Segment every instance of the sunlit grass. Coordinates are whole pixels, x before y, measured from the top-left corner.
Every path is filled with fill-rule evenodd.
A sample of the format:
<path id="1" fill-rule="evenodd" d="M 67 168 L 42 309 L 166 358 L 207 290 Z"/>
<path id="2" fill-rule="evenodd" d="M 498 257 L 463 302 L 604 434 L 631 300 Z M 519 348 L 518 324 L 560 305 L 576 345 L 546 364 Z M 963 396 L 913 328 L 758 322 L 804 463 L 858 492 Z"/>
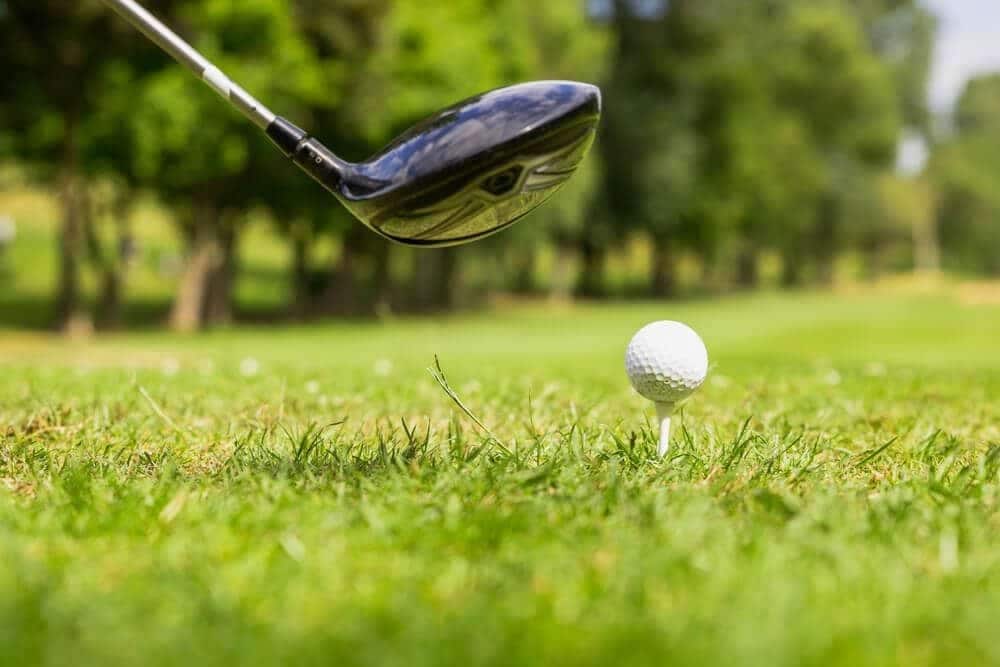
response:
<path id="1" fill-rule="evenodd" d="M 66 664 L 513 664 L 576 665 L 597 664 L 980 664 L 1000 661 L 993 634 L 1000 603 L 1000 515 L 997 510 L 1000 457 L 1000 307 L 966 305 L 943 294 L 739 297 L 721 302 L 548 309 L 515 307 L 496 315 L 219 332 L 193 339 L 156 334 L 118 336 L 73 346 L 30 334 L 0 340 L 0 662 Z M 704 334 L 713 362 L 710 380 L 682 412 L 670 457 L 657 462 L 650 408 L 629 389 L 621 366 L 624 344 L 641 323 L 664 317 L 686 320 Z M 427 370 L 438 354 L 449 385 L 493 434 L 489 437 L 456 408 Z"/>

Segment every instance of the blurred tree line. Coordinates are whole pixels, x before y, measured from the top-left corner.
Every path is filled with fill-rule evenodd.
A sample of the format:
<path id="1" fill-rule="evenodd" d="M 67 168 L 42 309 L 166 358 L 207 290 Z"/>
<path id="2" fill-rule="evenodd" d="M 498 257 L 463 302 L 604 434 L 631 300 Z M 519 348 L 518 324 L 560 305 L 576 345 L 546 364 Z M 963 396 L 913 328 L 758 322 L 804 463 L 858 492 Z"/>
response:
<path id="1" fill-rule="evenodd" d="M 150 0 L 145 4 L 252 93 L 351 159 L 362 159 L 426 114 L 469 95 L 525 79 L 570 78 L 602 84 L 606 112 L 599 145 L 581 173 L 531 220 L 471 247 L 419 251 L 390 245 L 357 223 L 267 144 L 259 132 L 97 0 L 0 0 L 0 159 L 18 163 L 33 180 L 57 194 L 61 205 L 56 319 L 59 326 L 93 318 L 104 328 L 119 324 L 127 290 L 126 260 L 135 238 L 131 213 L 138 198 L 153 192 L 170 213 L 186 251 L 169 322 L 178 330 L 191 330 L 232 319 L 240 240 L 250 219 L 267 218 L 290 246 L 288 312 L 299 316 L 453 308 L 483 289 L 601 296 L 620 289 L 609 274 L 610 257 L 637 242 L 649 249 L 644 293 L 665 297 L 696 284 L 712 289 L 750 288 L 762 282 L 762 264 L 774 259 L 785 286 L 830 283 L 839 257 L 857 256 L 870 277 L 892 270 L 952 268 L 1000 275 L 1000 200 L 991 182 L 1000 174 L 1000 77 L 984 78 L 970 86 L 958 107 L 952 132 L 936 133 L 925 104 L 935 21 L 915 0 L 451 0 L 437 4 L 412 0 Z M 933 147 L 930 165 L 916 174 L 896 168 L 897 149 L 904 133 Z M 320 261 L 314 248 L 330 239 L 338 250 Z M 98 277 L 96 296 L 82 289 L 84 273 Z M 696 277 L 684 283 L 679 266 L 695 267 Z"/>

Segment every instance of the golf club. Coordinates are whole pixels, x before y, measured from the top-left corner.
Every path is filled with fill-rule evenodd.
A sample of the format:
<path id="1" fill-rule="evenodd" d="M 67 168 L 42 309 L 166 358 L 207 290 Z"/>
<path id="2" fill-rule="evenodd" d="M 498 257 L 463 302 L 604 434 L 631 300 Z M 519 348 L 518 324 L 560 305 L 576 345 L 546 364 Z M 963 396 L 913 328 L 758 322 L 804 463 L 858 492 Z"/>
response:
<path id="1" fill-rule="evenodd" d="M 572 176 L 593 142 L 601 111 L 600 89 L 592 85 L 567 81 L 538 81 L 501 88 L 466 100 L 435 114 L 402 134 L 382 151 L 363 162 L 352 163 L 342 159 L 291 122 L 274 114 L 134 0 L 103 0 L 108 5 L 179 62 L 188 67 L 267 134 L 283 153 L 339 199 L 350 212 L 374 231 L 391 240 L 414 246 L 448 246 L 474 241 L 509 226 L 548 199 Z"/>

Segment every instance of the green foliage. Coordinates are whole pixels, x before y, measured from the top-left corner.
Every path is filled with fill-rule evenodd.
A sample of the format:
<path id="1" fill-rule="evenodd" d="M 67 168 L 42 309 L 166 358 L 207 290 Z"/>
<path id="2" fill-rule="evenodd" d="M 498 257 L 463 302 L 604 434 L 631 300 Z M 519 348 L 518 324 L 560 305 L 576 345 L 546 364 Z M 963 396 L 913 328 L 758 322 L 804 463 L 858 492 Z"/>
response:
<path id="1" fill-rule="evenodd" d="M 995 74 L 978 77 L 969 82 L 958 103 L 954 116 L 955 128 L 959 135 L 980 133 L 989 134 L 1000 133 L 1000 74 Z"/>
<path id="2" fill-rule="evenodd" d="M 661 19 L 651 20 L 631 15 L 626 2 L 619 5 L 615 24 L 619 42 L 608 86 L 610 100 L 602 148 L 606 169 L 604 196 L 611 218 L 628 228 L 686 243 L 710 259 L 728 246 L 777 247 L 791 256 L 816 238 L 823 245 L 849 234 L 853 219 L 869 220 L 872 210 L 859 217 L 849 201 L 862 188 L 874 196 L 871 173 L 891 165 L 900 131 L 899 98 L 890 67 L 873 51 L 858 20 L 842 2 L 747 3 L 734 0 L 675 2 Z M 825 201 L 840 201 L 833 222 L 837 230 L 833 239 L 812 232 Z"/>
<path id="3" fill-rule="evenodd" d="M 394 128 L 406 126 L 440 106 L 443 99 L 461 99 L 512 81 L 524 79 L 529 67 L 527 32 L 510 30 L 511 23 L 516 21 L 515 3 L 495 3 L 484 0 L 464 0 L 456 2 L 427 4 L 415 1 L 397 2 L 387 21 L 387 48 L 381 55 L 384 61 L 379 63 L 390 82 L 388 93 Z"/>
<path id="4" fill-rule="evenodd" d="M 784 59 L 785 67 L 778 70 L 776 98 L 803 117 L 817 144 L 826 153 L 840 154 L 864 162 L 883 166 L 892 160 L 899 135 L 899 122 L 896 113 L 896 93 L 884 63 L 875 57 L 865 41 L 859 24 L 833 4 L 814 6 L 810 3 L 795 3 L 789 10 L 783 35 L 791 57 Z"/>
<path id="5" fill-rule="evenodd" d="M 903 119 L 907 125 L 925 135 L 929 135 L 931 130 L 927 99 L 927 85 L 933 60 L 934 42 L 937 21 L 933 14 L 916 0 L 851 0 L 850 5 L 854 7 L 864 25 L 873 49 L 891 69 Z"/>
<path id="6" fill-rule="evenodd" d="M 105 75 L 105 70 L 114 63 L 128 63 L 130 56 L 138 56 L 138 50 L 128 48 L 109 27 L 114 18 L 102 4 L 96 1 L 42 0 L 38 2 L 10 4 L 0 16 L 0 41 L 4 46 L 0 59 L 0 65 L 9 73 L 0 83 L 0 116 L 10 154 L 32 168 L 32 174 L 45 182 L 52 183 L 78 160 L 84 150 L 80 136 L 91 115 L 102 103 L 101 89 L 86 85 Z M 105 37 L 84 45 L 78 37 L 90 34 L 99 34 Z M 136 57 L 136 66 L 142 66 L 142 57 Z"/>
<path id="7" fill-rule="evenodd" d="M 439 108 L 444 104 L 515 82 L 536 78 L 563 78 L 592 79 L 600 73 L 603 62 L 605 37 L 588 23 L 582 8 L 569 3 L 539 3 L 526 0 L 498 3 L 491 0 L 459 0 L 454 2 L 429 4 L 415 0 L 400 0 L 394 4 L 385 21 L 382 45 L 373 62 L 376 78 L 386 82 L 377 111 L 395 132 Z"/>
<path id="8" fill-rule="evenodd" d="M 932 167 L 939 189 L 938 225 L 946 255 L 952 266 L 964 267 L 994 275 L 1000 275 L 1000 198 L 996 185 L 1000 170 L 1000 75 L 981 77 L 969 83 L 956 108 L 954 135 L 942 144 L 935 156 Z"/>
<path id="9" fill-rule="evenodd" d="M 556 252 L 583 261 L 582 277 L 601 281 L 608 253 L 648 248 L 652 292 L 668 294 L 675 266 L 714 288 L 756 283 L 758 259 L 780 255 L 786 284 L 831 277 L 838 255 L 859 252 L 871 258 L 892 256 L 892 267 L 905 269 L 918 254 L 936 258 L 936 237 L 925 207 L 937 204 L 948 266 L 965 271 L 996 272 L 996 201 L 989 184 L 996 172 L 996 85 L 972 85 L 957 114 L 955 138 L 946 138 L 925 183 L 893 182 L 892 165 L 902 129 L 929 137 L 926 86 L 933 48 L 934 17 L 916 0 L 675 0 L 663 4 L 613 0 L 605 3 L 472 0 L 432 3 L 409 0 L 150 0 L 149 7 L 263 102 L 317 136 L 348 159 L 363 159 L 425 115 L 472 94 L 522 80 L 560 78 L 604 82 L 605 119 L 595 152 L 565 189 L 530 221 L 458 255 L 479 275 L 470 291 L 519 283 Z M 93 192 L 110 192 L 126 203 L 148 192 L 169 208 L 191 256 L 201 224 L 210 244 L 233 248 L 250 220 L 267 220 L 294 245 L 293 294 L 344 285 L 358 303 L 379 291 L 386 303 L 409 304 L 409 289 L 440 256 L 385 248 L 270 147 L 257 130 L 96 0 L 0 4 L 0 66 L 12 74 L 0 82 L 0 155 L 63 198 L 59 291 L 65 293 L 88 255 L 83 246 L 117 233 L 127 241 L 127 215 L 110 226 L 90 211 Z M 462 266 L 439 274 L 438 283 L 461 282 Z M 223 273 L 237 271 L 236 255 L 229 251 Z"/>
<path id="10" fill-rule="evenodd" d="M 442 665 L 883 665 L 992 664 L 1000 657 L 992 640 L 1000 594 L 1000 541 L 997 530 L 1000 361 L 994 353 L 1000 309 L 959 305 L 949 297 L 801 295 L 680 304 L 665 314 L 693 323 L 705 337 L 714 363 L 708 382 L 679 415 L 671 456 L 657 462 L 651 407 L 627 388 L 621 349 L 638 326 L 665 315 L 662 304 L 573 309 L 515 309 L 498 316 L 219 333 L 191 340 L 145 334 L 68 348 L 45 338 L 2 337 L 0 395 L 0 662 L 23 665 L 191 664 Z M 485 436 L 451 404 L 427 370 L 438 353 L 452 387 L 496 437 Z"/>
<path id="11" fill-rule="evenodd" d="M 133 110 L 128 116 L 138 174 L 142 181 L 167 196 L 189 201 L 195 193 L 221 191 L 234 203 L 252 201 L 259 188 L 256 179 L 266 174 L 252 170 L 251 156 L 267 147 L 258 130 L 227 105 L 219 102 L 214 93 L 184 68 L 171 65 L 144 80 L 130 101 Z M 176 10 L 186 25 L 196 28 L 185 36 L 233 79 L 276 108 L 313 104 L 336 109 L 343 87 L 343 70 L 335 64 L 325 68 L 307 45 L 288 4 L 267 0 L 231 2 L 219 0 L 205 3 L 190 3 Z"/>

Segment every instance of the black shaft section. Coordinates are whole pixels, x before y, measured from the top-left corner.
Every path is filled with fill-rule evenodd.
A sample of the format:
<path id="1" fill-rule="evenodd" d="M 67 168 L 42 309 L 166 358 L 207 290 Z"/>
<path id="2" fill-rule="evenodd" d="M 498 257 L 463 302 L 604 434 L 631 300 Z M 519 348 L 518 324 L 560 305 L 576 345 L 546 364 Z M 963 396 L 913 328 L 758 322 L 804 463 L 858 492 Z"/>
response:
<path id="1" fill-rule="evenodd" d="M 307 133 L 289 121 L 281 117 L 277 117 L 266 129 L 266 134 L 271 140 L 286 156 L 290 158 L 294 155 L 299 144 L 303 141 L 308 138 Z"/>
<path id="2" fill-rule="evenodd" d="M 347 164 L 336 156 L 316 139 L 309 137 L 298 144 L 291 158 L 298 165 L 316 181 L 335 194 L 340 194 L 340 187 Z"/>
<path id="3" fill-rule="evenodd" d="M 335 155 L 318 141 L 310 136 L 303 130 L 284 118 L 278 117 L 266 127 L 266 134 L 285 156 L 291 159 L 316 181 L 335 194 L 339 194 L 339 187 L 343 179 L 345 170 L 349 165 Z"/>

